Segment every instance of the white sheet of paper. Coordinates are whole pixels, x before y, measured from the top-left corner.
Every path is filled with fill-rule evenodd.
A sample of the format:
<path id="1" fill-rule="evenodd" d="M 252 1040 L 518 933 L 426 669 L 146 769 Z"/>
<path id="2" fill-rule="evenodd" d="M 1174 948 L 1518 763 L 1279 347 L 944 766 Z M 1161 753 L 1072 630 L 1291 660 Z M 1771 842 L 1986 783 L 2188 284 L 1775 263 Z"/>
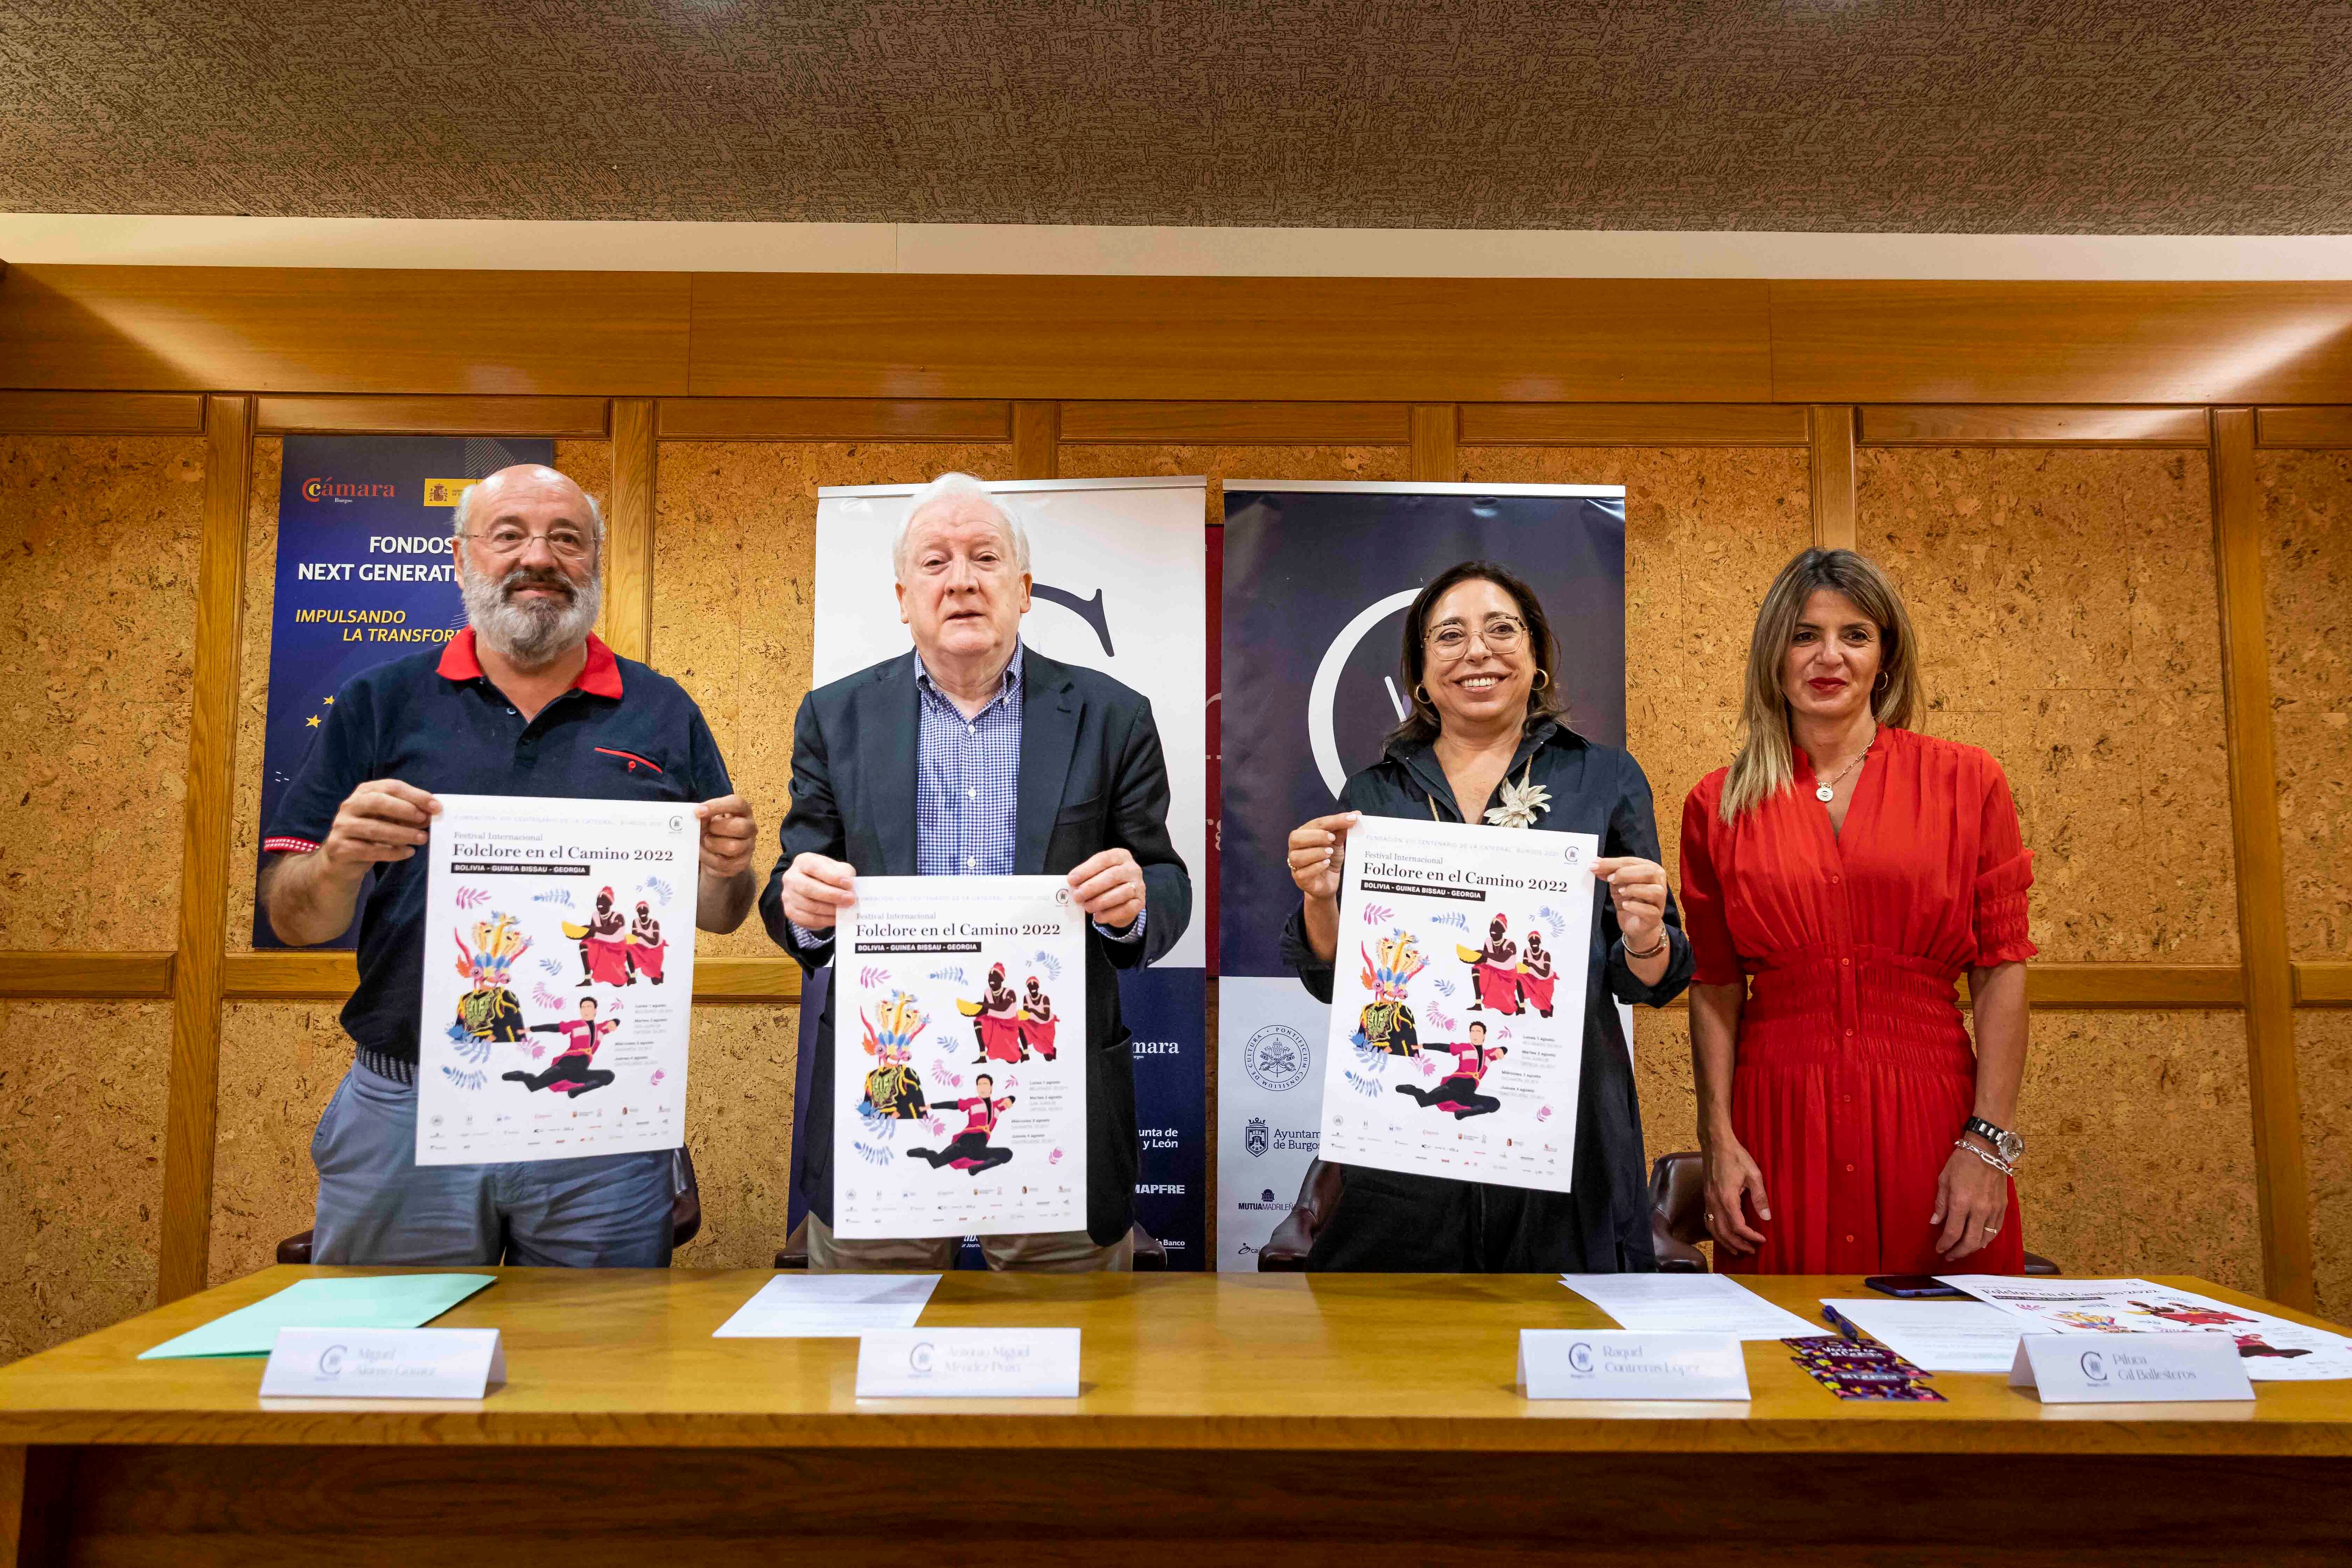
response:
<path id="1" fill-rule="evenodd" d="M 418 1165 L 534 1161 L 677 1148 L 684 1141 L 700 826 L 688 804 L 444 795 L 430 832 L 416 1145 Z"/>
<path id="2" fill-rule="evenodd" d="M 849 1239 L 1062 1232 L 1087 1226 L 1086 920 L 1064 878 L 1044 877 L 860 877 L 835 945 L 835 1234 Z"/>
<path id="3" fill-rule="evenodd" d="M 1321 1111 L 1320 1156 L 1345 1163 L 1563 1193 L 1571 1190 L 1597 846 L 1595 836 L 1367 816 L 1349 833 Z"/>
<path id="4" fill-rule="evenodd" d="M 791 1338 L 806 1337 L 856 1337 L 869 1330 L 914 1328 L 939 1282 L 940 1275 L 825 1274 L 780 1272 L 719 1327 L 712 1337 Z"/>
<path id="5" fill-rule="evenodd" d="M 1729 1334 L 1743 1340 L 1771 1340 L 1818 1336 L 1831 1331 L 1825 1324 L 1811 1323 L 1768 1301 L 1723 1275 L 1706 1274 L 1627 1273 L 1623 1274 L 1566 1274 L 1559 1278 L 1565 1287 L 1595 1304 L 1624 1328 L 1660 1331 Z"/>
<path id="6" fill-rule="evenodd" d="M 2105 1334 L 2176 1332 L 2228 1333 L 2234 1337 L 2248 1376 L 2254 1381 L 2319 1381 L 2352 1378 L 2352 1339 L 2261 1311 L 2138 1279 L 2079 1279 L 1954 1274 L 1937 1278 L 2010 1313 L 2026 1333 Z"/>
<path id="7" fill-rule="evenodd" d="M 1927 1373 L 2008 1373 L 2013 1364 L 2021 1327 L 2011 1314 L 1977 1300 L 1868 1299 L 1825 1299 L 1822 1302 L 1895 1352 Z"/>

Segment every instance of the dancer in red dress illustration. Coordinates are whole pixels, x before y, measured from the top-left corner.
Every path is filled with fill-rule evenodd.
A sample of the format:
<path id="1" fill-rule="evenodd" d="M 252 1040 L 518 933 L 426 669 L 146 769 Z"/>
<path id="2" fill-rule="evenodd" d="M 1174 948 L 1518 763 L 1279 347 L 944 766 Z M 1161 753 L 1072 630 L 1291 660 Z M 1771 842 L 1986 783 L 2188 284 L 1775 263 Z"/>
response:
<path id="1" fill-rule="evenodd" d="M 974 1034 L 982 1053 L 973 1060 L 983 1063 L 992 1060 L 1013 1063 L 1021 1060 L 1024 1053 L 1019 1028 L 1020 997 L 1006 982 L 1004 966 L 1002 963 L 991 966 L 984 997 L 977 1002 L 958 999 L 959 1009 L 973 1018 Z"/>
<path id="2" fill-rule="evenodd" d="M 1024 1060 L 1033 1049 L 1049 1062 L 1056 1059 L 1055 1040 L 1057 1030 L 1057 1019 L 1049 995 L 1042 991 L 1038 976 L 1027 976 L 1025 995 L 1023 1001 L 1018 1031 Z"/>
<path id="3" fill-rule="evenodd" d="M 1519 989 L 1527 1003 L 1541 1016 L 1549 1018 L 1552 1014 L 1556 976 L 1551 954 L 1542 947 L 1538 931 L 1531 928 L 1526 934 L 1524 953 L 1521 962 Z"/>
<path id="4" fill-rule="evenodd" d="M 1473 968 L 1474 994 L 1468 1005 L 1472 1010 L 1488 1010 L 1507 1016 L 1519 1013 L 1519 976 L 1517 964 L 1517 946 L 1508 938 L 1507 918 L 1498 912 L 1492 921 L 1485 947 L 1476 951 L 1456 943 L 1457 955 Z"/>

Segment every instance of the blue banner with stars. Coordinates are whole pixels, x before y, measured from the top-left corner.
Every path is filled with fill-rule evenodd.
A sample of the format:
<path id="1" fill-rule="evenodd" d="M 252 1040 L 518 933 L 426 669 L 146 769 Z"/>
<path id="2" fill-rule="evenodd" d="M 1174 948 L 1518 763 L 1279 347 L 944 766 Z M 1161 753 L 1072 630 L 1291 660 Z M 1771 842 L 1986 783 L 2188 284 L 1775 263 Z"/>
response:
<path id="1" fill-rule="evenodd" d="M 388 660 L 438 649 L 467 623 L 449 544 L 451 510 L 465 485 L 509 465 L 554 462 L 551 440 L 421 437 L 289 437 L 284 439 L 259 822 L 265 840 L 281 796 L 304 763 L 339 689 L 354 676 Z M 257 897 L 253 940 L 257 948 L 280 948 Z M 328 945 L 352 947 L 355 928 Z"/>

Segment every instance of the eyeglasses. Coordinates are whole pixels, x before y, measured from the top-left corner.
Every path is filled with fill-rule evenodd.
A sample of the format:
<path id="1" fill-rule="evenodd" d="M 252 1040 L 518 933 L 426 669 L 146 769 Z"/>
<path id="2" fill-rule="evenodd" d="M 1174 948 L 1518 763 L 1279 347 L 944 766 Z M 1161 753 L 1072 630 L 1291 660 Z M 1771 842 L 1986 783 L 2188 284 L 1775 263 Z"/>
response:
<path id="1" fill-rule="evenodd" d="M 1525 623 L 1507 616 L 1488 618 L 1476 632 L 1488 651 L 1506 655 L 1517 652 L 1523 646 L 1528 634 Z M 1458 622 L 1446 622 L 1428 633 L 1424 642 L 1440 658 L 1451 661 L 1465 657 L 1473 634 L 1470 628 Z"/>
<path id="2" fill-rule="evenodd" d="M 589 558 L 594 548 L 587 535 L 573 528 L 559 527 L 543 533 L 534 533 L 517 526 L 500 526 L 465 536 L 478 542 L 495 557 L 520 556 L 534 540 L 543 542 L 557 559 L 574 562 Z"/>

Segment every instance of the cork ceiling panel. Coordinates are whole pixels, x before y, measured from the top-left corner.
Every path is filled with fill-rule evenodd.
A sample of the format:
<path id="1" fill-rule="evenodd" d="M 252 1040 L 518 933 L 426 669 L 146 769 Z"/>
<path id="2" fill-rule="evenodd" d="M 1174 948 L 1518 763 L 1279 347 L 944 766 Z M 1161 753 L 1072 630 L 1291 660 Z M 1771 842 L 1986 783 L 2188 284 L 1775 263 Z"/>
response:
<path id="1" fill-rule="evenodd" d="M 2016 233 L 2342 233 L 2352 229 L 2352 0 L 2064 0 L 2036 5 L 1957 5 L 1939 0 L 1630 0 L 1600 6 L 1516 0 L 1113 3 L 1109 0 L 906 0 L 763 5 L 751 0 L 328 0 L 295 7 L 261 0 L 33 0 L 0 8 L 0 210 L 290 216 Z"/>

